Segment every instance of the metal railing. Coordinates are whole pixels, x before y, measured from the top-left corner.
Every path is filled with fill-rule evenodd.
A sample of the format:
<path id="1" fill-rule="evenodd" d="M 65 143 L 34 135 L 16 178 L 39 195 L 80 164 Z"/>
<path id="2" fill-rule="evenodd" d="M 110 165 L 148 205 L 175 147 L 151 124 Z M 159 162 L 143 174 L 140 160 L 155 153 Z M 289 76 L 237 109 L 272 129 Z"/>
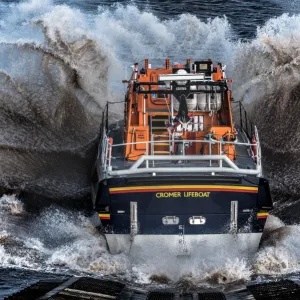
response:
<path id="1" fill-rule="evenodd" d="M 171 138 L 167 140 L 152 140 L 145 142 L 136 142 L 117 144 L 113 144 L 113 140 L 108 137 L 108 103 L 103 111 L 102 122 L 100 130 L 100 140 L 97 157 L 98 166 L 102 178 L 107 178 L 115 176 L 148 173 L 225 173 L 247 174 L 262 176 L 261 155 L 261 148 L 257 129 L 249 119 L 246 111 L 240 102 L 240 118 L 241 134 L 247 136 L 245 144 L 237 141 L 226 141 L 221 138 L 220 140 L 211 139 L 197 140 L 182 140 Z M 185 144 L 190 143 L 197 143 L 208 144 L 209 154 L 205 155 L 200 154 L 186 155 L 183 150 L 183 155 L 175 155 L 170 153 L 170 155 L 153 155 L 153 151 L 155 143 L 167 143 L 172 146 L 170 150 L 174 150 L 174 144 L 182 143 L 182 149 L 185 150 Z M 224 152 L 222 147 L 227 144 L 232 144 L 242 147 L 247 147 L 248 157 L 252 157 L 254 165 L 252 169 L 246 168 L 239 168 Z M 125 150 L 127 145 L 133 146 L 138 144 L 145 144 L 145 150 L 136 161 L 124 163 L 119 170 L 114 170 L 112 164 L 112 160 L 116 160 L 114 150 L 123 146 L 122 157 L 125 162 Z M 191 161 L 196 164 L 190 166 L 179 164 L 173 164 L 170 167 L 170 162 L 182 161 L 184 162 Z M 212 147 L 218 144 L 218 154 L 213 154 Z M 252 143 L 254 138 L 255 137 L 256 143 Z M 166 167 L 161 165 L 169 165 Z"/>
<path id="2" fill-rule="evenodd" d="M 253 123 L 249 117 L 247 112 L 241 101 L 239 101 L 239 105 L 240 123 L 240 128 L 244 131 L 247 136 L 250 141 L 255 134 L 255 127 Z"/>
<path id="3" fill-rule="evenodd" d="M 136 142 L 117 144 L 113 144 L 113 140 L 105 134 L 102 138 L 102 142 L 99 144 L 98 155 L 98 161 L 100 161 L 100 166 L 103 179 L 104 178 L 127 175 L 153 173 L 151 174 L 162 173 L 213 173 L 229 173 L 262 176 L 261 157 L 261 149 L 257 129 L 254 125 L 254 132 L 256 139 L 256 143 L 243 143 L 236 141 L 229 141 L 209 139 L 210 140 L 164 140 L 141 142 Z M 186 144 L 197 143 L 208 144 L 209 154 L 204 155 L 198 154 L 191 154 L 178 155 L 174 154 L 166 155 L 149 155 L 152 148 L 155 143 L 175 143 L 183 143 L 183 150 Z M 113 153 L 117 147 L 133 146 L 140 144 L 145 144 L 145 151 L 137 160 L 121 164 L 122 169 L 114 170 L 112 164 L 112 160 L 117 160 Z M 227 156 L 223 149 L 225 144 L 233 144 L 239 147 L 246 147 L 249 158 L 253 157 L 253 168 L 239 168 L 237 164 Z M 214 145 L 218 145 L 218 154 L 212 154 L 212 148 Z M 179 163 L 170 165 L 173 162 L 183 162 L 184 164 Z M 194 162 L 191 165 L 185 162 Z M 252 151 L 255 146 L 257 151 Z M 126 161 L 124 155 L 122 160 Z"/>

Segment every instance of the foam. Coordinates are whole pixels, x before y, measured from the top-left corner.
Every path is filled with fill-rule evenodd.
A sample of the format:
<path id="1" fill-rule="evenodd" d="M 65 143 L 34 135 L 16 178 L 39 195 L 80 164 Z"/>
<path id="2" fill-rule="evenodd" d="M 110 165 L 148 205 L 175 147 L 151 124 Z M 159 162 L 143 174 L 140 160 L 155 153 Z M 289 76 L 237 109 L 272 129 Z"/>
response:
<path id="1" fill-rule="evenodd" d="M 299 259 L 300 261 L 300 243 L 298 239 L 300 232 L 300 225 L 295 225 L 293 226 L 287 226 L 281 227 L 272 231 L 269 236 L 268 240 L 264 241 L 264 245 L 258 253 L 254 264 L 254 268 L 257 273 L 276 275 L 281 274 L 285 274 L 295 272 L 299 272 L 300 268 Z"/>
<path id="2" fill-rule="evenodd" d="M 195 16 L 188 14 L 183 14 L 177 18 L 163 21 L 159 20 L 156 16 L 149 12 L 145 11 L 140 11 L 135 5 L 121 5 L 119 4 L 110 9 L 99 7 L 99 13 L 96 19 L 95 25 L 96 29 L 96 38 L 110 46 L 118 56 L 122 60 L 131 65 L 133 59 L 137 61 L 141 60 L 147 57 L 155 59 L 163 59 L 169 56 L 179 59 L 185 59 L 188 57 L 212 57 L 216 59 L 228 60 L 233 53 L 228 50 L 232 48 L 231 40 L 232 34 L 231 27 L 226 17 L 207 20 L 201 20 Z M 182 57 L 183 51 L 184 48 L 184 57 Z"/>
<path id="3" fill-rule="evenodd" d="M 30 1 L 25 1 L 18 4 L 16 6 L 19 11 L 25 14 L 34 13 L 39 13 L 37 12 L 43 13 L 48 10 L 52 6 L 53 2 L 52 0 L 28 0 Z"/>
<path id="4" fill-rule="evenodd" d="M 18 215 L 23 213 L 24 211 L 24 207 L 22 202 L 18 199 L 16 195 L 12 195 L 8 196 L 9 195 L 3 195 L 0 199 L 0 208 L 1 212 L 0 213 L 8 213 L 12 215 Z"/>
<path id="5" fill-rule="evenodd" d="M 157 255 L 151 248 L 152 258 L 148 252 L 147 260 L 139 261 L 124 254 L 110 255 L 107 249 L 105 240 L 91 225 L 88 219 L 79 212 L 73 212 L 57 207 L 51 207 L 46 209 L 38 215 L 30 215 L 22 209 L 22 214 L 18 214 L 18 223 L 14 211 L 10 209 L 7 203 L 21 203 L 16 197 L 6 195 L 0 199 L 0 267 L 10 267 L 14 266 L 44 271 L 59 272 L 66 272 L 70 274 L 78 274 L 87 273 L 99 276 L 116 276 L 122 280 L 128 280 L 137 284 L 175 286 L 185 291 L 190 291 L 201 287 L 216 286 L 245 282 L 260 274 L 278 275 L 299 271 L 300 251 L 300 246 L 297 238 L 300 232 L 300 225 L 288 226 L 284 225 L 280 219 L 271 216 L 267 229 L 268 235 L 264 240 L 261 249 L 254 257 L 246 257 L 238 251 L 219 251 L 217 256 L 204 257 L 197 255 L 188 258 Z"/>

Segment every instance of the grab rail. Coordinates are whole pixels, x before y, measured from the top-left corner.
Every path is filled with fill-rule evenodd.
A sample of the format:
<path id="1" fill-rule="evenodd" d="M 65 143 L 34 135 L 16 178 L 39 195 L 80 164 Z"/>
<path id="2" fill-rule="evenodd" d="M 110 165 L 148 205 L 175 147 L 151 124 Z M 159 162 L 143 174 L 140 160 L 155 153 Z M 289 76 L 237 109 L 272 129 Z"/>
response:
<path id="1" fill-rule="evenodd" d="M 199 155 L 148 155 L 150 150 L 155 143 L 167 143 L 174 142 L 174 140 L 164 140 L 126 143 L 116 144 L 112 144 L 112 140 L 105 135 L 103 135 L 101 146 L 102 149 L 98 149 L 98 157 L 100 160 L 102 176 L 106 178 L 114 176 L 150 173 L 201 173 L 229 173 L 255 175 L 259 177 L 262 176 L 261 153 L 261 148 L 257 128 L 254 126 L 254 132 L 256 139 L 256 144 L 233 141 L 213 140 L 175 140 L 176 143 L 209 143 L 210 145 L 219 144 L 219 154 Z M 114 157 L 112 156 L 113 150 L 117 147 L 124 147 L 128 145 L 136 145 L 139 144 L 146 144 L 145 154 L 141 155 L 139 159 L 132 163 L 129 167 L 119 170 L 113 170 L 111 162 Z M 247 169 L 240 168 L 227 156 L 223 152 L 221 147 L 226 144 L 231 144 L 248 147 L 249 158 L 253 147 L 256 146 L 256 155 L 253 157 L 255 162 L 255 168 L 251 169 L 247 168 Z M 200 166 L 194 165 L 190 167 L 184 166 L 184 167 L 180 164 L 169 167 L 154 166 L 154 163 L 159 161 L 163 161 L 167 162 L 176 161 L 190 161 L 209 162 L 209 166 Z M 212 161 L 214 161 L 216 165 L 212 166 Z M 149 162 L 153 162 L 151 168 Z M 228 165 L 224 167 L 224 163 Z"/>
<path id="2" fill-rule="evenodd" d="M 244 131 L 250 141 L 255 134 L 256 134 L 255 129 L 256 128 L 251 120 L 248 116 L 247 112 L 241 101 L 239 101 L 239 105 L 240 123 L 240 128 Z"/>

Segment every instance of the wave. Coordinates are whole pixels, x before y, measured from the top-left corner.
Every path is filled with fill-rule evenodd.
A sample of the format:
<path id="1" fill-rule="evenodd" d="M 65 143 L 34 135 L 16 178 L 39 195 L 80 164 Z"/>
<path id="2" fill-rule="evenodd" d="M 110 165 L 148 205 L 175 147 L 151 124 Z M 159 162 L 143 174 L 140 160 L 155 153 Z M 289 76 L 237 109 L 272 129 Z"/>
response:
<path id="1" fill-rule="evenodd" d="M 1 123 L 0 146 L 0 185 L 15 190 L 21 190 L 42 195 L 55 199 L 66 197 L 80 198 L 89 193 L 89 176 L 95 154 L 99 131 L 100 117 L 104 106 L 107 100 L 114 101 L 114 97 L 108 87 L 108 68 L 111 58 L 108 52 L 101 48 L 100 44 L 84 35 L 84 31 L 77 31 L 72 26 L 72 22 L 78 21 L 78 12 L 66 6 L 57 6 L 36 18 L 36 10 L 45 12 L 49 2 L 30 1 L 22 3 L 12 8 L 20 21 L 29 16 L 34 16 L 26 20 L 30 25 L 16 22 L 15 18 L 9 22 L 4 32 L 16 25 L 15 31 L 21 31 L 28 26 L 41 28 L 44 37 L 42 42 L 37 36 L 36 41 L 29 41 L 25 39 L 8 40 L 5 34 L 0 43 L 0 101 L 1 105 L 0 114 Z M 67 36 L 65 29 L 69 22 L 68 32 L 73 32 L 73 37 Z M 118 118 L 116 113 L 111 117 Z M 62 21 L 61 25 L 58 20 Z"/>
<path id="2" fill-rule="evenodd" d="M 205 288 L 223 288 L 233 283 L 236 287 L 251 280 L 264 280 L 264 276 L 287 274 L 300 271 L 299 260 L 300 256 L 298 239 L 299 231 L 299 225 L 287 226 L 277 217 L 271 216 L 268 220 L 265 235 L 260 249 L 254 257 L 248 257 L 238 251 L 219 251 L 217 256 L 205 257 L 199 252 L 188 258 L 171 256 L 153 252 L 154 249 L 149 250 L 147 261 L 138 261 L 134 258 L 124 254 L 110 255 L 106 247 L 106 242 L 100 233 L 91 225 L 90 220 L 80 212 L 67 210 L 60 207 L 52 206 L 43 210 L 36 214 L 27 211 L 20 200 L 14 195 L 8 196 L 6 195 L 0 198 L 0 266 L 6 268 L 16 267 L 63 274 L 77 275 L 90 274 L 94 276 L 107 276 L 145 286 L 159 286 L 175 288 L 184 292 L 190 292 Z M 159 256 L 159 269 L 157 266 Z"/>
<path id="3" fill-rule="evenodd" d="M 1 107 L 0 112 L 1 125 L 0 150 L 1 173 L 0 178 L 1 185 L 10 188 L 48 194 L 51 198 L 72 195 L 76 196 L 76 190 L 80 195 L 80 190 L 85 189 L 87 193 L 88 177 L 82 185 L 80 182 L 91 163 L 91 152 L 96 146 L 99 124 L 97 117 L 101 110 L 100 106 L 93 100 L 94 106 L 84 105 L 80 102 L 78 90 L 83 90 L 78 78 L 78 73 L 75 67 L 71 67 L 59 53 L 31 44 L 2 44 L 1 50 L 11 54 L 0 64 L 3 71 L 0 74 L 1 85 L 0 96 Z M 52 174 L 56 173 L 56 179 Z M 59 172 L 62 176 L 59 180 Z M 63 190 L 59 193 L 59 187 Z M 9 64 L 8 68 L 5 64 Z"/>
<path id="4" fill-rule="evenodd" d="M 82 214 L 52 207 L 43 211 L 38 215 L 29 214 L 26 210 L 22 209 L 22 202 L 14 196 L 5 196 L 0 199 L 0 265 L 3 267 L 14 267 L 14 266 L 38 270 L 66 272 L 72 270 L 76 275 L 76 272 L 91 272 L 100 275 L 120 274 L 125 272 L 126 268 L 126 260 L 122 255 L 113 258 L 108 253 L 103 238 L 93 228 L 88 221 Z M 16 206 L 21 208 L 16 210 Z"/>
<path id="5" fill-rule="evenodd" d="M 188 57 L 209 57 L 214 56 L 214 59 L 221 60 L 228 60 L 231 56 L 230 48 L 232 47 L 231 39 L 235 36 L 226 17 L 209 19 L 204 21 L 191 14 L 183 14 L 174 19 L 160 20 L 151 12 L 139 10 L 136 6 L 116 4 L 110 8 L 99 6 L 99 12 L 95 18 L 95 22 L 96 38 L 102 41 L 116 52 L 117 56 L 125 62 L 139 61 L 147 57 L 157 60 L 169 57 L 172 59 L 185 59 Z"/>
<path id="6" fill-rule="evenodd" d="M 299 146 L 300 138 L 299 133 L 300 125 L 298 121 L 300 82 L 300 54 L 299 50 L 300 44 L 300 15 L 292 15 L 284 14 L 279 17 L 271 19 L 262 27 L 258 28 L 256 39 L 247 43 L 241 43 L 237 46 L 235 61 L 235 77 L 238 78 L 237 84 L 236 98 L 246 103 L 254 121 L 258 125 L 265 158 L 265 165 L 274 185 L 273 188 L 277 189 L 288 194 L 290 198 L 300 194 L 299 184 L 300 150 Z"/>

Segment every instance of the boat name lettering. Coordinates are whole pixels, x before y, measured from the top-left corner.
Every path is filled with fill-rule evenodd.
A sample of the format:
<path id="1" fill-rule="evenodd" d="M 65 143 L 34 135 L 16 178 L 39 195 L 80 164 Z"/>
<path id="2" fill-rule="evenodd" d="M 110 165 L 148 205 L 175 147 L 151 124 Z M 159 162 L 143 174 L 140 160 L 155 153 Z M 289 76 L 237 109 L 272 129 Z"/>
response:
<path id="1" fill-rule="evenodd" d="M 184 192 L 184 197 L 208 197 L 210 196 L 210 192 Z"/>
<path id="2" fill-rule="evenodd" d="M 180 197 L 195 198 L 206 198 L 210 196 L 210 192 L 173 192 L 160 192 L 156 193 L 156 198 L 176 198 Z"/>

